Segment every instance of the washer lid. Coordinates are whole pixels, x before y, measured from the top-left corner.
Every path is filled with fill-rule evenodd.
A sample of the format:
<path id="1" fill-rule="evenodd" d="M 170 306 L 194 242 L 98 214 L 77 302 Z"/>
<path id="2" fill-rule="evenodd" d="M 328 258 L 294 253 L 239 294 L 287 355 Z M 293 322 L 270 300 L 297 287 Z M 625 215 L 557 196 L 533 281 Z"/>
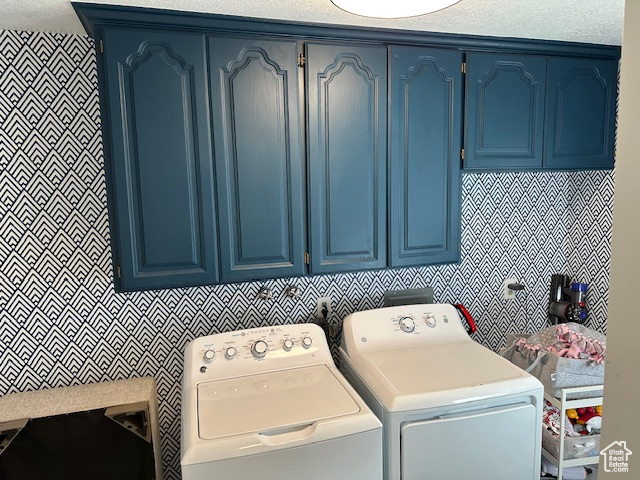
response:
<path id="1" fill-rule="evenodd" d="M 198 432 L 201 439 L 212 439 L 255 432 L 264 433 L 273 430 L 283 431 L 294 426 L 309 424 L 325 419 L 357 413 L 360 409 L 356 402 L 326 365 L 317 365 L 197 384 Z"/>
<path id="2" fill-rule="evenodd" d="M 539 381 L 505 359 L 473 341 L 468 341 L 395 350 L 372 352 L 355 359 L 353 365 L 388 411 L 401 411 L 456 404 L 510 394 L 542 389 Z"/>

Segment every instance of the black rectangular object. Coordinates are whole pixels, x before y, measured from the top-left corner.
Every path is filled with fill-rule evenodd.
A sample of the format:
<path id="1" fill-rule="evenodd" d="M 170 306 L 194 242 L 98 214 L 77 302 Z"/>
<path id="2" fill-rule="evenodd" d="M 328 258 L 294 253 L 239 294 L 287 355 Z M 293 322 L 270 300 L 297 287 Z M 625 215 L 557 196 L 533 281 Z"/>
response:
<path id="1" fill-rule="evenodd" d="M 0 456 L 0 479 L 5 480 L 115 480 L 155 480 L 154 456 L 151 444 L 104 415 L 105 409 L 95 410 L 35 419 L 31 419 Z"/>
<path id="2" fill-rule="evenodd" d="M 433 287 L 426 287 L 422 288 L 400 290 L 386 291 L 384 294 L 384 307 L 415 304 L 430 304 L 434 303 Z"/>

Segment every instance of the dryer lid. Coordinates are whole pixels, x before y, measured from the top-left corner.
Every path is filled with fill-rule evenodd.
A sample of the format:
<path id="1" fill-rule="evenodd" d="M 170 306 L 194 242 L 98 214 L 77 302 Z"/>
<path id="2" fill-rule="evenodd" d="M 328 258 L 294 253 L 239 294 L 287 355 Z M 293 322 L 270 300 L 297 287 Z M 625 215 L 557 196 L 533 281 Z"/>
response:
<path id="1" fill-rule="evenodd" d="M 265 433 L 276 430 L 281 431 L 300 425 L 311 424 L 317 421 L 356 413 L 360 411 L 358 404 L 326 365 L 316 365 L 261 374 L 202 383 L 197 386 L 198 431 L 201 439 L 213 439 L 249 433 Z"/>
<path id="2" fill-rule="evenodd" d="M 388 411 L 403 411 L 449 405 L 535 390 L 543 389 L 539 381 L 502 357 L 469 339 L 463 342 L 447 343 L 437 345 L 385 351 L 372 352 L 358 358 L 356 368 L 366 382 Z"/>

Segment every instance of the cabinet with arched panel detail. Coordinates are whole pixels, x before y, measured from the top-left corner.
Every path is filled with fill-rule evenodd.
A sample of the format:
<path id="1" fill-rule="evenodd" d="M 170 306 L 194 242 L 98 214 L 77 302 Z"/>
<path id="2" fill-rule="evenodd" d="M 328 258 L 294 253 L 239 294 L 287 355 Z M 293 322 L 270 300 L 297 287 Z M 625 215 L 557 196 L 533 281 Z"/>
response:
<path id="1" fill-rule="evenodd" d="M 224 282 L 301 275 L 305 273 L 304 254 L 305 243 L 304 174 L 302 126 L 304 117 L 301 109 L 298 59 L 299 47 L 296 41 L 282 41 L 266 39 L 230 37 L 209 37 L 209 62 L 218 202 L 221 276 Z"/>
<path id="2" fill-rule="evenodd" d="M 609 59 L 471 52 L 467 54 L 464 166 L 467 171 L 611 169 L 614 163 L 615 109 L 617 81 L 617 59 Z"/>
<path id="3" fill-rule="evenodd" d="M 527 170 L 612 168 L 618 48 L 614 47 L 479 37 L 275 21 L 78 3 L 73 5 L 89 34 L 95 39 L 115 288 L 120 291 L 170 288 L 316 274 L 426 265 L 459 261 L 461 165 L 469 172 Z"/>
<path id="4" fill-rule="evenodd" d="M 460 225 L 460 153 L 463 105 L 462 101 L 463 83 L 461 67 L 463 55 L 461 51 L 415 47 L 393 46 L 390 50 L 391 91 L 390 96 L 390 161 L 389 264 L 394 267 L 433 264 L 458 261 L 459 257 Z"/>
<path id="5" fill-rule="evenodd" d="M 479 53 L 468 53 L 467 60 L 465 155 L 465 168 L 470 170 L 479 169 L 509 170 L 521 168 L 538 168 L 542 167 L 545 110 L 546 68 L 546 57 L 531 55 L 514 55 Z"/>
<path id="6" fill-rule="evenodd" d="M 382 46 L 340 45 L 311 43 L 306 45 L 306 61 L 308 134 L 310 257 L 310 269 L 312 273 L 323 273 L 383 268 L 387 265 L 387 59 L 387 48 Z"/>
<path id="7" fill-rule="evenodd" d="M 131 290 L 176 287 L 213 283 L 218 280 L 214 187 L 205 57 L 205 35 L 124 29 L 105 29 L 102 38 L 105 59 L 100 65 L 106 82 L 101 84 L 102 120 L 105 150 L 105 165 L 112 174 L 107 176 L 110 200 L 109 204 L 115 267 L 115 285 L 122 290 Z"/>
<path id="8" fill-rule="evenodd" d="M 218 206 L 221 277 L 224 282 L 298 275 L 308 272 L 323 273 L 386 267 L 386 211 L 386 103 L 386 47 L 340 46 L 272 39 L 211 36 L 209 40 L 209 63 Z M 303 136 L 305 121 L 308 126 L 307 135 Z M 305 164 L 304 145 L 309 155 Z"/>
<path id="9" fill-rule="evenodd" d="M 561 57 L 555 57 L 548 60 L 547 120 L 545 134 L 545 148 L 544 167 L 554 169 L 613 169 L 613 153 L 614 147 L 618 66 L 617 60 Z"/>

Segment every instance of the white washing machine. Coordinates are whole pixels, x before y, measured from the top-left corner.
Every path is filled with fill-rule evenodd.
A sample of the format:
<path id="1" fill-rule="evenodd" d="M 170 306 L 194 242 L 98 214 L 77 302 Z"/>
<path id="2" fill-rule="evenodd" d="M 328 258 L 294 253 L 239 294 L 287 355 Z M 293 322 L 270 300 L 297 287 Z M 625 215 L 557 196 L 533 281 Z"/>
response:
<path id="1" fill-rule="evenodd" d="M 254 478 L 295 480 L 306 479 L 382 479 L 382 426 L 378 419 L 335 367 L 322 328 L 312 324 L 297 324 L 236 331 L 198 338 L 188 344 L 185 351 L 182 403 L 181 463 L 183 480 L 209 480 L 213 478 L 244 479 Z"/>
<path id="2" fill-rule="evenodd" d="M 388 480 L 465 480 L 492 479 L 518 480 L 539 479 L 540 474 L 543 386 L 538 380 L 488 349 L 478 344 L 469 337 L 454 306 L 443 304 L 426 304 L 391 307 L 354 313 L 345 319 L 341 349 L 341 370 L 383 423 L 384 478 Z"/>

